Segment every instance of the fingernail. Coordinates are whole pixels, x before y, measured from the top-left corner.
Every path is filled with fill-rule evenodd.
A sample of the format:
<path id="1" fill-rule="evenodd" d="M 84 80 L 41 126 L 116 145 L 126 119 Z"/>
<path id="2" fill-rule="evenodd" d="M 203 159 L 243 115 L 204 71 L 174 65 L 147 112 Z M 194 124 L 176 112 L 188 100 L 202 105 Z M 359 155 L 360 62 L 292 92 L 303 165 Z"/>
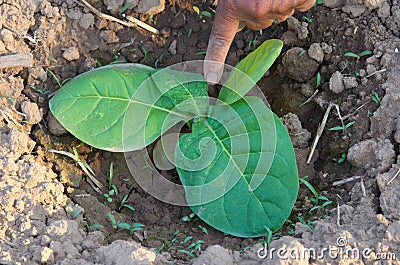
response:
<path id="1" fill-rule="evenodd" d="M 206 81 L 209 83 L 210 83 L 214 84 L 218 82 L 218 77 L 216 73 L 208 73 L 206 77 Z"/>

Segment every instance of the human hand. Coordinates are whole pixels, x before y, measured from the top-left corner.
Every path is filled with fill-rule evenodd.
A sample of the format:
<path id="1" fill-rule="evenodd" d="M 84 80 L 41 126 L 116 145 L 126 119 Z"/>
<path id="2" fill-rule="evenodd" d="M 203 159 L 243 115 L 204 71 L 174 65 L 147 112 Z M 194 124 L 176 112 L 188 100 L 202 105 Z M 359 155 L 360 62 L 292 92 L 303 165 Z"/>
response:
<path id="1" fill-rule="evenodd" d="M 314 4 L 316 0 L 219 0 L 214 21 L 213 27 L 209 41 L 205 59 L 204 72 L 207 81 L 211 83 L 217 83 L 221 77 L 221 73 L 223 69 L 223 65 L 231 44 L 240 24 L 243 24 L 254 30 L 264 29 L 270 26 L 276 20 L 280 22 L 286 20 L 293 14 L 295 10 L 301 11 L 305 11 L 311 8 Z"/>

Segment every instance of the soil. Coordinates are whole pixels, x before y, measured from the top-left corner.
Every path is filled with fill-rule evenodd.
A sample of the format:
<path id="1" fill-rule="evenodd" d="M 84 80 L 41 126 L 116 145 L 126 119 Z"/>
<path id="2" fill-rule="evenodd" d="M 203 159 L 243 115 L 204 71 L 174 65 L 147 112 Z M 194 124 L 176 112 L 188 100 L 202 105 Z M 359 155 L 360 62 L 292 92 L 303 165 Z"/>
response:
<path id="1" fill-rule="evenodd" d="M 290 19 L 261 32 L 245 29 L 238 33 L 228 55 L 227 63 L 233 66 L 267 38 L 280 38 L 285 44 L 283 53 L 259 84 L 273 110 L 285 122 L 294 144 L 300 177 L 305 176 L 318 192 L 333 202 L 324 210 L 309 211 L 313 206 L 311 192 L 303 184 L 289 222 L 275 236 L 269 248 L 321 248 L 338 245 L 338 238 L 345 238 L 349 247 L 372 250 L 369 257 L 306 257 L 301 259 L 271 260 L 256 257 L 266 238 L 244 239 L 223 234 L 194 217 L 190 219 L 191 209 L 165 204 L 146 193 L 133 179 L 122 154 L 94 149 L 65 132 L 48 111 L 48 100 L 63 82 L 83 72 L 114 62 L 134 62 L 156 67 L 162 67 L 189 60 L 203 59 L 213 21 L 212 17 L 197 15 L 192 8 L 192 4 L 212 14 L 216 7 L 209 1 L 101 1 L 91 1 L 95 7 L 116 17 L 123 18 L 120 12 L 135 16 L 159 29 L 161 33 L 158 37 L 142 29 L 128 27 L 100 18 L 74 1 L 48 0 L 0 1 L 0 56 L 15 54 L 30 54 L 34 64 L 0 69 L 0 264 L 268 264 L 272 262 L 279 264 L 400 264 L 400 214 L 398 206 L 400 190 L 400 112 L 400 2 L 396 0 L 367 1 L 325 1 L 304 13 L 297 13 Z M 49 152 L 51 149 L 73 153 L 75 148 L 81 161 L 86 161 L 105 188 L 98 193 L 76 163 L 66 156 Z M 306 162 L 319 125 L 329 104 L 335 104 L 310 164 Z M 112 214 L 118 222 L 141 223 L 145 228 L 132 234 L 122 229 L 113 228 L 108 213 Z M 109 202 L 103 194 L 108 193 L 111 162 L 113 166 L 113 184 L 118 191 Z M 204 241 L 199 250 L 189 254 L 183 250 L 198 239 Z M 341 126 L 340 117 L 345 125 L 354 122 L 347 130 L 331 131 L 326 129 Z M 120 207 L 122 199 L 128 193 L 126 203 L 134 208 Z M 354 179 L 336 186 L 335 181 Z M 357 54 L 358 58 L 344 55 L 349 52 Z"/>

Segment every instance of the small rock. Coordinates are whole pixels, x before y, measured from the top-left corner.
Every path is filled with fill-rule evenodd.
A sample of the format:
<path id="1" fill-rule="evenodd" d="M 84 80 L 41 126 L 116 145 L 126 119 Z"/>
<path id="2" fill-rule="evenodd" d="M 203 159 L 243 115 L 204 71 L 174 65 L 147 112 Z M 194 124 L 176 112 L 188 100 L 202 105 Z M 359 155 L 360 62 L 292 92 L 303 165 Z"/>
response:
<path id="1" fill-rule="evenodd" d="M 298 40 L 296 35 L 295 32 L 291 31 L 285 31 L 281 37 L 281 41 L 282 40 L 284 44 L 289 46 L 294 44 L 297 43 Z"/>
<path id="2" fill-rule="evenodd" d="M 47 118 L 48 126 L 50 133 L 54 134 L 52 135 L 60 136 L 67 133 L 67 132 L 65 129 L 57 120 L 51 113 L 50 111 L 49 114 Z"/>
<path id="3" fill-rule="evenodd" d="M 319 43 L 312 43 L 308 51 L 308 53 L 309 57 L 315 60 L 320 63 L 323 61 L 324 57 L 324 53 Z"/>
<path id="4" fill-rule="evenodd" d="M 299 40 L 302 40 L 307 38 L 309 31 L 308 33 L 307 23 L 302 23 L 292 16 L 287 20 L 288 26 L 288 30 L 295 31 Z"/>
<path id="5" fill-rule="evenodd" d="M 329 89 L 333 92 L 337 94 L 338 94 L 344 91 L 345 87 L 344 86 L 343 79 L 343 75 L 338 71 L 336 71 L 331 77 L 329 83 Z"/>
<path id="6" fill-rule="evenodd" d="M 329 44 L 323 42 L 322 44 L 321 42 L 321 47 L 324 52 L 324 53 L 328 54 L 332 53 L 333 50 L 331 45 L 327 45 Z"/>
<path id="7" fill-rule="evenodd" d="M 82 12 L 80 8 L 75 8 L 73 9 L 68 9 L 68 11 L 66 13 L 67 17 L 73 20 L 77 20 L 81 18 L 82 16 Z"/>
<path id="8" fill-rule="evenodd" d="M 107 9 L 108 10 L 112 13 L 118 13 L 121 8 L 123 7 L 124 1 L 125 0 L 103 0 L 103 2 Z M 140 1 L 143 2 L 147 2 L 145 1 Z"/>
<path id="9" fill-rule="evenodd" d="M 364 168 L 367 172 L 368 175 L 372 175 L 383 172 L 389 169 L 394 161 L 395 157 L 395 153 L 393 144 L 388 139 L 384 140 L 369 139 L 361 142 L 352 146 L 348 151 L 347 160 L 354 166 L 360 168 Z"/>
<path id="10" fill-rule="evenodd" d="M 330 8 L 335 8 L 340 7 L 345 5 L 346 1 L 344 0 L 330 0 L 328 1 L 323 1 L 323 5 Z"/>
<path id="11" fill-rule="evenodd" d="M 38 249 L 33 253 L 33 259 L 34 261 L 46 264 L 53 264 L 54 262 L 54 255 L 53 250 L 47 247 L 43 247 Z"/>
<path id="12" fill-rule="evenodd" d="M 396 131 L 394 137 L 395 141 L 398 143 L 400 143 L 400 118 L 397 118 Z"/>
<path id="13" fill-rule="evenodd" d="M 80 55 L 77 47 L 68 47 L 70 48 L 66 49 L 62 55 L 64 59 L 68 60 L 66 61 L 71 61 L 79 59 L 79 57 Z"/>
<path id="14" fill-rule="evenodd" d="M 106 246 L 102 246 L 95 251 L 96 262 L 106 265 L 119 264 L 131 264 L 142 265 L 153 264 L 156 259 L 156 253 L 153 252 L 143 247 L 139 244 L 135 242 L 131 242 L 119 240 L 117 240 Z"/>
<path id="15" fill-rule="evenodd" d="M 13 34 L 10 30 L 6 29 L 2 29 L 0 32 L 0 39 L 4 42 L 12 42 L 14 39 Z"/>
<path id="16" fill-rule="evenodd" d="M 301 122 L 298 117 L 298 116 L 292 113 L 287 114 L 281 118 L 283 124 L 284 124 L 288 131 L 294 147 L 297 148 L 306 148 L 311 137 L 311 133 L 305 129 L 303 129 Z"/>
<path id="17" fill-rule="evenodd" d="M 367 74 L 370 75 L 374 74 L 376 71 L 376 67 L 372 64 L 368 64 L 366 68 Z"/>
<path id="18" fill-rule="evenodd" d="M 148 14 L 148 15 L 152 15 L 160 13 L 164 10 L 165 6 L 165 0 L 148 0 L 144 1 L 140 1 L 139 3 L 136 11 L 139 13 Z"/>
<path id="19" fill-rule="evenodd" d="M 86 13 L 88 14 L 83 14 L 79 22 L 79 26 L 83 29 L 85 30 L 92 26 L 94 23 L 94 16 L 90 13 Z"/>
<path id="20" fill-rule="evenodd" d="M 193 261 L 193 265 L 205 265 L 203 264 L 212 265 L 233 265 L 233 258 L 229 253 L 229 251 L 221 246 L 217 245 L 213 245 L 208 247 L 205 252 L 202 253 L 199 257 L 194 259 Z"/>
<path id="21" fill-rule="evenodd" d="M 5 50 L 6 52 L 6 48 L 3 42 L 3 41 L 0 40 L 0 53 L 4 52 Z"/>
<path id="22" fill-rule="evenodd" d="M 39 123 L 42 119 L 42 114 L 40 110 L 39 109 L 37 104 L 29 101 L 24 101 L 21 106 L 21 107 L 22 112 L 26 115 L 26 120 L 31 124 L 35 124 Z"/>
<path id="23" fill-rule="evenodd" d="M 168 49 L 168 50 L 171 54 L 175 56 L 177 52 L 176 47 L 177 49 L 177 41 L 175 38 L 171 43 Z"/>
<path id="24" fill-rule="evenodd" d="M 365 12 L 366 8 L 363 4 L 359 5 L 350 4 L 345 6 L 341 9 L 345 12 L 352 15 L 353 17 L 357 17 L 361 15 Z"/>
<path id="25" fill-rule="evenodd" d="M 344 77 L 343 80 L 343 84 L 344 82 L 345 89 L 350 89 L 354 88 L 358 86 L 357 78 L 355 76 L 351 76 L 349 77 Z"/>
<path id="26" fill-rule="evenodd" d="M 309 80 L 314 76 L 318 69 L 319 64 L 315 60 L 311 59 L 305 51 L 302 48 L 296 47 L 284 52 L 281 63 L 278 67 L 280 74 L 284 76 L 288 76 L 298 82 L 305 82 Z"/>
<path id="27" fill-rule="evenodd" d="M 52 249 L 58 259 L 62 259 L 66 256 L 65 255 L 61 242 L 57 241 L 52 241 L 50 244 L 50 249 Z"/>
<path id="28" fill-rule="evenodd" d="M 301 89 L 301 93 L 306 97 L 310 97 L 314 94 L 315 90 L 310 86 L 307 84 L 302 84 Z"/>

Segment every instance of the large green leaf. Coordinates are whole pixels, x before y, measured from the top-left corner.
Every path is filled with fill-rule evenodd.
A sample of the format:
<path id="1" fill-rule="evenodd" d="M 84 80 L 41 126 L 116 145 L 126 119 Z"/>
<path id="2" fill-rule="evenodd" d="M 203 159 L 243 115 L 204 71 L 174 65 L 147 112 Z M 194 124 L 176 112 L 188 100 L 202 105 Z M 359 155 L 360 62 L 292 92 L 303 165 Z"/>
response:
<path id="1" fill-rule="evenodd" d="M 50 101 L 50 110 L 60 123 L 71 133 L 84 142 L 97 148 L 113 151 L 131 151 L 143 148 L 155 140 L 165 131 L 178 122 L 201 114 L 206 111 L 208 101 L 204 100 L 207 95 L 207 84 L 201 75 L 193 73 L 178 72 L 167 68 L 159 71 L 143 65 L 135 64 L 122 64 L 99 68 L 80 75 L 65 84 Z"/>
<path id="2" fill-rule="evenodd" d="M 254 51 L 248 55 L 235 66 L 229 76 L 221 90 L 219 95 L 219 99 L 229 104 L 230 104 L 238 100 L 248 92 L 262 77 L 272 65 L 280 53 L 283 46 L 282 41 L 275 39 L 271 39 L 266 41 Z"/>
<path id="3" fill-rule="evenodd" d="M 193 125 L 193 132 L 180 138 L 179 143 L 175 151 L 175 162 L 181 181 L 184 186 L 187 201 L 193 211 L 203 220 L 215 228 L 231 235 L 243 237 L 255 237 L 267 235 L 267 227 L 273 231 L 278 230 L 289 215 L 296 199 L 298 190 L 298 178 L 295 155 L 288 133 L 278 117 L 269 110 L 259 98 L 251 97 L 245 97 L 230 105 L 218 104 L 211 110 L 208 118 L 203 120 L 197 119 Z"/>

